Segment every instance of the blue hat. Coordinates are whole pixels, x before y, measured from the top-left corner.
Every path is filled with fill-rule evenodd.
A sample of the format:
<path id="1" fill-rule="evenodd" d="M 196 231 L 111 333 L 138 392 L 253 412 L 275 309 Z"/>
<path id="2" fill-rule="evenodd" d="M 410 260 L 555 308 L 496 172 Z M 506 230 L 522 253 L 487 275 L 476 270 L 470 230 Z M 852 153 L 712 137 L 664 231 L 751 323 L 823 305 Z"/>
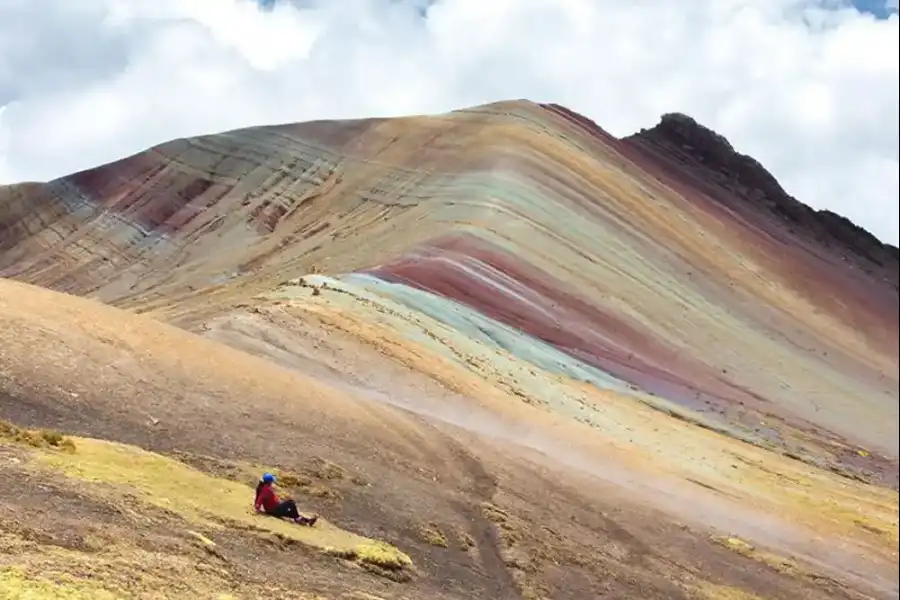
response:
<path id="1" fill-rule="evenodd" d="M 263 483 L 274 483 L 276 478 L 273 474 L 269 473 L 265 473 L 262 478 Z"/>

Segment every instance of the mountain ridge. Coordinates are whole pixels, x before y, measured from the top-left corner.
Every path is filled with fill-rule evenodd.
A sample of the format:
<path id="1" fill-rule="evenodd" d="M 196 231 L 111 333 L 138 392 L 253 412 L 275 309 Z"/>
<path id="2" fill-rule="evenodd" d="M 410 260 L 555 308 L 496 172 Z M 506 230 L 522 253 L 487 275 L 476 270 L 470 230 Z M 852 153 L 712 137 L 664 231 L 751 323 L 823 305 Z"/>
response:
<path id="1" fill-rule="evenodd" d="M 815 209 L 787 193 L 773 175 L 756 159 L 740 152 L 723 136 L 683 113 L 664 113 L 655 126 L 621 138 L 615 138 L 589 118 L 556 104 L 545 104 L 548 109 L 558 111 L 607 140 L 615 140 L 626 144 L 652 160 L 668 175 L 676 175 L 679 169 L 701 166 L 713 183 L 720 185 L 743 201 L 757 205 L 762 203 L 765 208 L 781 215 L 788 226 L 798 227 L 799 231 L 790 232 L 810 236 L 816 241 L 829 245 L 829 241 L 838 243 L 836 250 L 847 249 L 864 262 L 860 266 L 871 271 L 871 263 L 884 269 L 882 274 L 896 290 L 898 284 L 897 273 L 900 262 L 900 248 L 887 242 L 883 242 L 870 232 L 844 216 L 828 209 Z M 729 202 L 728 196 L 712 192 L 715 199 L 734 208 L 746 208 L 739 203 Z"/>
<path id="2" fill-rule="evenodd" d="M 791 231 L 811 238 L 838 252 L 848 251 L 856 265 L 885 279 L 896 289 L 898 284 L 897 274 L 900 261 L 900 248 L 881 241 L 871 233 L 840 214 L 827 209 L 816 210 L 788 194 L 766 168 L 750 156 L 740 153 L 722 136 L 696 122 L 692 117 L 679 113 L 670 113 L 663 116 L 658 124 L 649 130 L 643 130 L 627 139 L 651 154 L 668 153 L 670 160 L 661 159 L 661 164 L 671 169 L 671 160 L 677 160 L 680 155 L 692 158 L 703 166 L 704 172 L 709 174 L 708 180 L 724 187 L 745 202 L 756 205 L 762 204 L 766 209 L 779 216 Z M 727 196 L 719 194 L 718 198 L 727 203 Z"/>
<path id="3" fill-rule="evenodd" d="M 533 102 L 521 99 L 496 102 L 457 109 L 450 113 L 460 113 L 493 107 L 502 108 L 517 103 L 537 105 L 561 115 L 609 141 L 626 143 L 653 157 L 668 171 L 672 171 L 672 162 L 680 155 L 706 165 L 708 170 L 717 175 L 731 176 L 733 181 L 719 179 L 718 183 L 725 186 L 738 184 L 743 199 L 753 202 L 763 202 L 768 209 L 782 210 L 785 219 L 821 241 L 823 233 L 832 234 L 834 240 L 845 245 L 852 252 L 889 270 L 900 262 L 900 247 L 883 242 L 867 230 L 841 214 L 828 209 L 815 209 L 787 193 L 776 179 L 759 161 L 738 151 L 725 137 L 683 113 L 664 113 L 655 126 L 618 138 L 605 131 L 590 118 L 558 104 Z M 342 123 L 363 125 L 381 122 L 386 118 L 373 117 L 336 120 L 322 120 L 244 127 L 221 132 L 168 140 L 102 165 L 87 168 L 46 181 L 24 181 L 0 186 L 5 188 L 41 186 L 61 180 L 84 177 L 99 170 L 128 161 L 158 148 L 191 140 L 252 129 L 257 130 L 288 128 L 299 125 L 318 126 Z M 668 159 L 660 154 L 673 153 Z M 891 283 L 897 287 L 896 277 Z"/>

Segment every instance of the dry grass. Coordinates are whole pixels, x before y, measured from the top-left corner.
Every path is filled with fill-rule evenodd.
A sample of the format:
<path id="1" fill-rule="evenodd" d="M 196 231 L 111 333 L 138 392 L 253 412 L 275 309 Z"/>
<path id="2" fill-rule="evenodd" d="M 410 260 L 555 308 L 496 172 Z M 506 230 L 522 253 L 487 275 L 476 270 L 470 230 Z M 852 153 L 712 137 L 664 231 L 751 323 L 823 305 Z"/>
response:
<path id="1" fill-rule="evenodd" d="M 385 569 L 394 570 L 399 570 L 413 565 L 411 559 L 407 556 L 386 543 L 373 541 L 364 543 L 355 547 L 360 562 L 371 564 Z"/>
<path id="2" fill-rule="evenodd" d="M 473 537 L 466 531 L 460 527 L 454 527 L 454 536 L 457 542 L 459 549 L 466 551 L 476 546 L 476 543 Z"/>
<path id="3" fill-rule="evenodd" d="M 228 570 L 190 555 L 149 552 L 125 541 L 98 553 L 88 553 L 43 545 L 7 535 L 0 535 L 0 546 L 14 562 L 8 566 L 0 566 L 0 600 L 171 600 L 183 598 L 200 598 L 214 600 L 233 600 L 266 596 L 311 600 L 327 600 L 322 596 L 284 588 L 276 582 L 261 584 L 236 581 Z"/>
<path id="4" fill-rule="evenodd" d="M 43 599 L 68 600 L 119 600 L 120 596 L 105 589 L 101 586 L 88 580 L 80 580 L 73 578 L 67 578 L 57 581 L 50 580 L 17 567 L 0 568 L 0 600 L 39 600 Z"/>
<path id="5" fill-rule="evenodd" d="M 822 581 L 830 581 L 831 578 L 803 567 L 795 560 L 764 549 L 758 548 L 744 540 L 733 536 L 714 536 L 710 539 L 715 543 L 728 549 L 735 553 L 763 564 L 780 573 L 793 577 L 798 577 Z"/>
<path id="6" fill-rule="evenodd" d="M 63 450 L 67 452 L 74 452 L 76 448 L 73 440 L 52 429 L 43 429 L 33 430 L 19 427 L 7 421 L 0 420 L 0 440 L 19 444 L 23 444 L 35 448 L 49 448 Z"/>
<path id="7" fill-rule="evenodd" d="M 369 542 L 349 548 L 343 548 L 333 547 L 324 549 L 326 553 L 339 559 L 359 562 L 361 565 L 374 568 L 377 572 L 381 571 L 385 572 L 389 578 L 404 581 L 408 580 L 408 573 L 401 576 L 394 575 L 413 566 L 411 559 L 391 546 L 382 542 Z"/>
<path id="8" fill-rule="evenodd" d="M 237 590 L 227 570 L 197 560 L 194 556 L 144 550 L 127 539 L 121 539 L 93 553 L 43 544 L 14 535 L 0 533 L 0 548 L 5 566 L 0 567 L 0 600 L 36 600 L 49 599 L 72 600 L 112 600 L 129 599 L 166 600 L 174 598 L 218 598 Z M 262 592 L 248 585 L 247 592 Z"/>
<path id="9" fill-rule="evenodd" d="M 408 556 L 392 546 L 366 538 L 338 528 L 321 518 L 315 528 L 300 527 L 285 521 L 255 514 L 252 509 L 253 489 L 240 483 L 209 475 L 176 460 L 127 445 L 90 439 L 78 438 L 76 453 L 38 453 L 35 460 L 41 467 L 58 470 L 73 478 L 94 483 L 126 486 L 145 502 L 176 513 L 189 521 L 213 528 L 221 528 L 224 524 L 237 523 L 253 530 L 271 532 L 322 550 L 355 551 L 362 561 L 372 554 L 372 562 L 395 565 L 399 568 L 413 564 Z"/>
<path id="10" fill-rule="evenodd" d="M 747 542 L 737 537 L 731 536 L 711 536 L 712 541 L 740 555 L 750 557 L 756 552 L 756 548 Z"/>
<path id="11" fill-rule="evenodd" d="M 765 600 L 764 598 L 736 587 L 730 586 L 726 586 L 704 583 L 697 588 L 697 591 L 700 595 L 700 599 L 705 600 Z"/>
<path id="12" fill-rule="evenodd" d="M 498 524 L 502 524 L 508 521 L 510 517 L 508 512 L 493 504 L 488 502 L 482 503 L 482 513 L 487 520 Z"/>
<path id="13" fill-rule="evenodd" d="M 444 548 L 449 548 L 449 543 L 447 537 L 442 533 L 439 527 L 436 523 L 431 522 L 426 524 L 420 525 L 419 530 L 419 534 L 423 541 L 434 546 Z"/>

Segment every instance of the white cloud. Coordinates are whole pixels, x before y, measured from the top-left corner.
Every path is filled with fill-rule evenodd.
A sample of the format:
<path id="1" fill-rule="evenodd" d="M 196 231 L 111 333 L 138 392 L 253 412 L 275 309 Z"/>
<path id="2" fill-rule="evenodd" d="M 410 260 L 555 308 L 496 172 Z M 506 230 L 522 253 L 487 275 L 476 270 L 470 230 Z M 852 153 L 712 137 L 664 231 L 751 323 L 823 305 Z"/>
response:
<path id="1" fill-rule="evenodd" d="M 618 136 L 654 125 L 662 112 L 683 111 L 726 136 L 738 149 L 759 159 L 801 201 L 846 215 L 887 241 L 898 243 L 900 183 L 900 27 L 896 13 L 884 21 L 843 6 L 840 0 L 632 0 L 438 0 L 420 17 L 425 0 L 283 0 L 269 13 L 244 0 L 1 0 L 0 5 L 0 106 L 0 181 L 47 179 L 112 160 L 174 137 L 277 122 L 444 111 L 484 102 L 518 97 L 557 102 L 589 116 Z"/>

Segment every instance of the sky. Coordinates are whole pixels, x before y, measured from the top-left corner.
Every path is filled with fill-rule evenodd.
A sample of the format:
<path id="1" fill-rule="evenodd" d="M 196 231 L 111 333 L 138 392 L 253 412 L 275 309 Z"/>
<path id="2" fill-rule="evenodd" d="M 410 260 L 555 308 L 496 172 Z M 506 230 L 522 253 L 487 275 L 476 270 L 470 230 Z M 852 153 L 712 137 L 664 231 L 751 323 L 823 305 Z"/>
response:
<path id="1" fill-rule="evenodd" d="M 0 183 L 50 179 L 127 156 L 169 139 L 247 126 L 319 119 L 434 113 L 505 99 L 521 98 L 562 104 L 589 117 L 618 137 L 652 126 L 667 112 L 684 112 L 727 137 L 738 150 L 761 161 L 793 196 L 812 206 L 841 213 L 887 242 L 897 244 L 900 233 L 900 20 L 893 0 L 763 0 L 267 0 L 209 0 L 0 0 Z"/>

